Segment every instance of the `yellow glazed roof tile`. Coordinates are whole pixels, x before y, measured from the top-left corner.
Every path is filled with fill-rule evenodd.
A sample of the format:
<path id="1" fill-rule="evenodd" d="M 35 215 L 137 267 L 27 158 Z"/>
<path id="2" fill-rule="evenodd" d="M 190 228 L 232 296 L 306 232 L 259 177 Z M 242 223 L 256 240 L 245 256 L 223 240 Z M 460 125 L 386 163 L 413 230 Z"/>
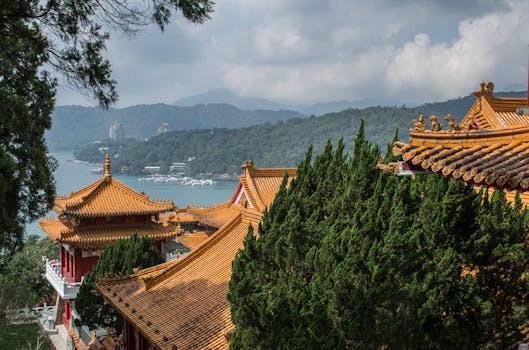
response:
<path id="1" fill-rule="evenodd" d="M 149 237 L 155 241 L 164 240 L 176 236 L 180 231 L 174 227 L 163 226 L 155 222 L 139 223 L 104 224 L 72 228 L 64 224 L 60 220 L 46 219 L 39 222 L 41 229 L 47 233 L 50 238 L 56 242 L 60 242 L 72 245 L 76 247 L 88 249 L 90 248 L 95 249 L 103 248 L 110 244 L 122 239 L 128 238 L 135 233 L 141 236 Z"/>

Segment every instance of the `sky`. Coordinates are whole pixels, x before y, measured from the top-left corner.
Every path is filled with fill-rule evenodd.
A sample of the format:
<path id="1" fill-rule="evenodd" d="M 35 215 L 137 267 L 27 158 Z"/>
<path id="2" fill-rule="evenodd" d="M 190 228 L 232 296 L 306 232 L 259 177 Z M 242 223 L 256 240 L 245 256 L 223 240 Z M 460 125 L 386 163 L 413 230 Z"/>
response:
<path id="1" fill-rule="evenodd" d="M 480 82 L 494 81 L 496 91 L 526 90 L 528 78 L 529 34 L 529 0 L 327 0 L 216 0 L 211 20 L 201 25 L 193 25 L 177 15 L 163 33 L 153 25 L 131 38 L 114 31 L 108 44 L 107 57 L 112 62 L 114 79 L 118 80 L 119 107 L 141 104 L 168 103 L 213 89 L 227 89 L 241 96 L 262 98 L 285 104 L 307 104 L 339 100 L 351 101 L 369 99 L 413 104 L 438 101 L 465 96 L 478 89 Z M 97 103 L 61 83 L 57 97 L 57 105 L 77 104 L 91 106 Z"/>

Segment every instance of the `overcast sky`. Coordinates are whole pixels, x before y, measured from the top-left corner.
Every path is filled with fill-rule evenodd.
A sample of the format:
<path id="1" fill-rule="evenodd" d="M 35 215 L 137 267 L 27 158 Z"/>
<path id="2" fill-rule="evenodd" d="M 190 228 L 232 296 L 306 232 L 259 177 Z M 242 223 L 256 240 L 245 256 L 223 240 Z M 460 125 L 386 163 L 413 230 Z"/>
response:
<path id="1" fill-rule="evenodd" d="M 225 88 L 243 96 L 257 97 L 290 104 L 306 104 L 336 100 L 357 100 L 369 98 L 407 103 L 433 102 L 467 95 L 478 88 L 480 81 L 494 81 L 497 90 L 525 90 L 527 85 L 529 30 L 529 1 L 507 0 L 371 0 L 216 0 L 212 20 L 202 25 L 189 24 L 177 16 L 163 34 L 156 27 L 149 27 L 131 39 L 114 32 L 108 46 L 108 57 L 112 63 L 120 97 L 117 107 L 163 102 L 167 103 L 212 89 Z M 95 105 L 93 101 L 61 85 L 57 100 L 58 105 L 72 104 Z"/>

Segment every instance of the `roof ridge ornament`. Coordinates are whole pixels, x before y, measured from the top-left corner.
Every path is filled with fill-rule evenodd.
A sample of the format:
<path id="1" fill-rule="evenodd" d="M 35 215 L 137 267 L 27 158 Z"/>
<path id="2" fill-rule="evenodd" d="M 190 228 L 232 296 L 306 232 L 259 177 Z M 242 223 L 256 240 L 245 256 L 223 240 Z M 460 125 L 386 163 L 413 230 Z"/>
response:
<path id="1" fill-rule="evenodd" d="M 106 177 L 110 177 L 111 175 L 111 169 L 110 158 L 109 154 L 107 154 L 105 155 L 104 170 L 104 176 Z"/>
<path id="2" fill-rule="evenodd" d="M 493 82 L 486 82 L 488 83 L 483 82 L 481 83 L 480 84 L 480 88 L 479 90 L 474 92 L 473 94 L 478 97 L 482 96 L 493 97 L 494 87 L 494 86 Z"/>
<path id="3" fill-rule="evenodd" d="M 254 168 L 254 161 L 252 160 L 246 160 L 244 164 L 240 167 L 244 169 L 247 168 Z"/>

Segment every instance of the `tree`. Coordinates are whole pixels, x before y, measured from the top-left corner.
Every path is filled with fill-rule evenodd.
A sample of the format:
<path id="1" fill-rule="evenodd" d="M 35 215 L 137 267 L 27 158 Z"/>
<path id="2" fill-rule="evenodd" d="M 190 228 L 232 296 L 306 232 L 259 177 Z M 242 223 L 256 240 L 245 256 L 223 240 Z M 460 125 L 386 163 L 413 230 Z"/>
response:
<path id="1" fill-rule="evenodd" d="M 53 242 L 48 238 L 41 238 L 35 235 L 28 237 L 22 250 L 5 259 L 1 267 L 0 272 L 0 283 L 2 287 L 0 290 L 0 313 L 2 313 L 7 309 L 11 309 L 22 308 L 27 306 L 32 307 L 38 302 L 49 296 L 53 295 L 54 290 L 43 277 L 45 270 L 42 258 L 47 257 L 50 259 L 57 258 L 57 249 Z"/>
<path id="2" fill-rule="evenodd" d="M 201 23 L 208 19 L 212 11 L 213 2 L 209 0 L 153 0 L 131 4 L 124 0 L 0 0 L 0 255 L 10 254 L 22 247 L 24 224 L 40 217 L 46 213 L 53 203 L 55 191 L 53 172 L 57 165 L 55 160 L 48 155 L 43 133 L 51 127 L 51 120 L 57 83 L 57 78 L 51 75 L 50 70 L 62 76 L 69 83 L 83 91 L 91 93 L 105 109 L 117 100 L 116 83 L 112 78 L 110 63 L 103 57 L 109 35 L 102 25 L 132 34 L 142 26 L 154 22 L 163 30 L 170 20 L 172 11 L 180 13 L 190 22 Z"/>
<path id="3" fill-rule="evenodd" d="M 96 290 L 95 287 L 101 277 L 129 275 L 133 273 L 133 269 L 137 268 L 141 269 L 156 265 L 165 261 L 165 257 L 159 253 L 156 247 L 149 238 L 135 234 L 128 239 L 119 240 L 114 245 L 106 247 L 103 251 L 93 271 L 86 276 L 81 285 L 74 306 L 81 319 L 80 323 L 85 325 L 92 329 L 99 327 L 105 328 L 111 327 L 119 331 L 122 326 L 122 318 L 110 305 L 105 303 L 103 299 Z"/>
<path id="4" fill-rule="evenodd" d="M 298 169 L 298 173 L 288 188 L 282 188 L 259 226 L 257 240 L 251 231 L 234 262 L 228 297 L 231 303 L 232 320 L 236 327 L 231 344 L 232 349 L 260 348 L 265 349 L 474 349 L 507 348 L 522 339 L 519 330 L 528 311 L 529 283 L 526 276 L 529 248 L 526 243 L 529 215 L 518 198 L 514 206 L 507 202 L 503 191 L 497 191 L 491 196 L 485 193 L 476 193 L 472 187 L 435 175 L 421 176 L 414 179 L 384 174 L 375 168 L 380 151 L 365 140 L 362 125 L 349 158 L 341 154 L 341 144 L 333 151 L 330 145 L 312 162 L 309 153 Z"/>

